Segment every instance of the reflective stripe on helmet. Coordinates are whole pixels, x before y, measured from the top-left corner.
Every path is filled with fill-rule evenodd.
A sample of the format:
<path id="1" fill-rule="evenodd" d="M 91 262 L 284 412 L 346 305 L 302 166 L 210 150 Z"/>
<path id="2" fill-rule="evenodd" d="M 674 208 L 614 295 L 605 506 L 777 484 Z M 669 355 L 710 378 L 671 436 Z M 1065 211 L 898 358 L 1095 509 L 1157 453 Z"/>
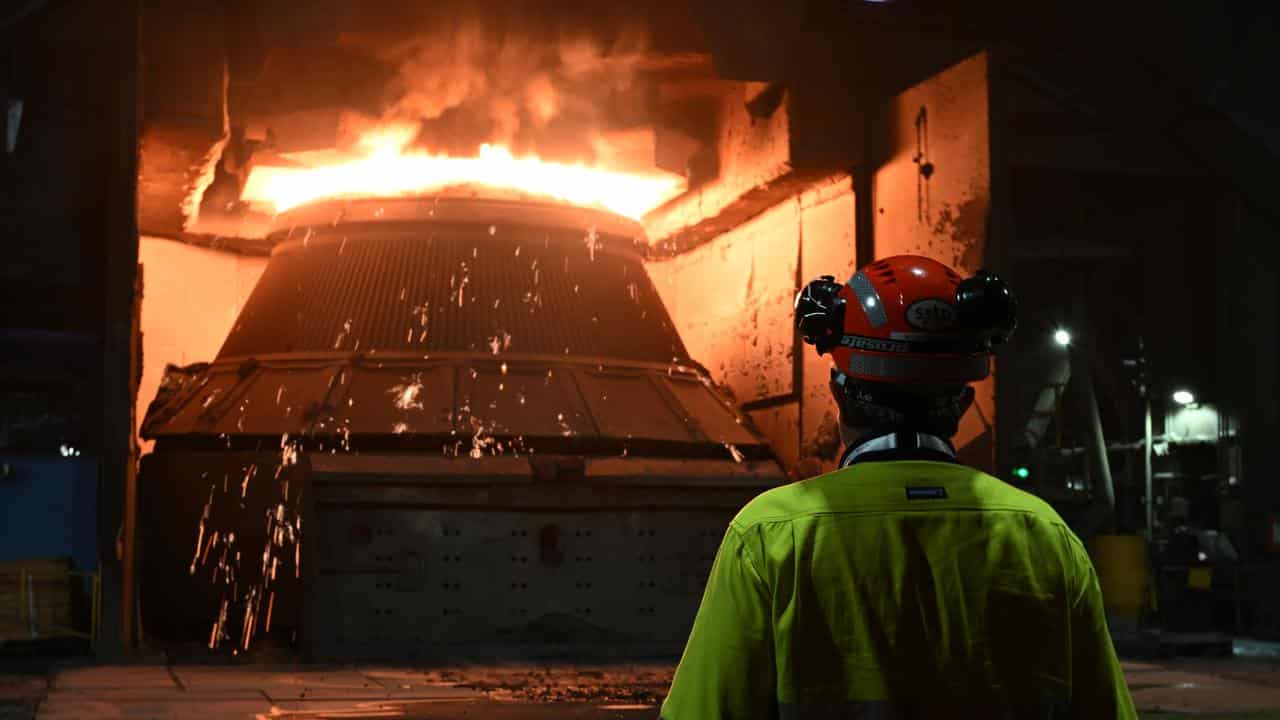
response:
<path id="1" fill-rule="evenodd" d="M 887 313 L 877 291 L 869 279 L 862 271 L 857 271 L 848 282 L 858 301 L 858 305 L 862 308 L 873 328 L 881 327 L 888 322 Z"/>
<path id="2" fill-rule="evenodd" d="M 889 380 L 941 379 L 946 378 L 969 380 L 979 380 L 988 376 L 990 369 L 990 357 L 986 355 L 958 356 L 899 356 L 856 353 L 851 354 L 849 371 L 851 375 L 882 378 Z"/>
<path id="3" fill-rule="evenodd" d="M 839 345 L 853 349 L 872 352 L 962 355 L 985 352 L 976 342 L 921 334 L 913 335 L 914 339 L 899 337 L 907 334 L 893 333 L 889 339 L 850 334 L 840 336 Z"/>

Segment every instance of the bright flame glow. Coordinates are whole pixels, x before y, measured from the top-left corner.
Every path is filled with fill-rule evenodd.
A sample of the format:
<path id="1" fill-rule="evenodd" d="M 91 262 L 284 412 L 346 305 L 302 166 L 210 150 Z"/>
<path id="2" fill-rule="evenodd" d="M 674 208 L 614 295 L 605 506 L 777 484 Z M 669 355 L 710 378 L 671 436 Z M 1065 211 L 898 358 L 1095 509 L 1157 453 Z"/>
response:
<path id="1" fill-rule="evenodd" d="M 504 146 L 482 145 L 478 157 L 462 158 L 406 150 L 416 132 L 410 127 L 390 126 L 363 135 L 352 160 L 315 167 L 288 167 L 261 165 L 253 167 L 242 194 L 242 201 L 269 205 L 277 213 L 321 198 L 361 196 L 397 196 L 423 194 L 453 186 L 476 185 L 503 188 L 557 199 L 581 206 L 595 206 L 635 219 L 686 189 L 684 178 L 659 172 L 640 174 L 545 161 L 533 156 L 515 158 Z"/>

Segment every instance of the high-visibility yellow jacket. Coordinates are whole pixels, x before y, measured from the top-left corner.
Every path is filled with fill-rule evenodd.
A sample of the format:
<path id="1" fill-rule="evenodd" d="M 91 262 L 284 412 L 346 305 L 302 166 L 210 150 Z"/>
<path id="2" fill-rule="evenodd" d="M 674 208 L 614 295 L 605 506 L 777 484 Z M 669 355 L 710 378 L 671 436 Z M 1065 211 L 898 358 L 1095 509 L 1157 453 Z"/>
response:
<path id="1" fill-rule="evenodd" d="M 744 508 L 730 524 L 711 570 L 702 603 L 660 717 L 664 720 L 991 717 L 1137 718 L 1107 629 L 1098 579 L 1082 544 L 1054 510 L 1039 499 L 972 468 L 950 463 L 912 460 L 862 463 L 763 493 Z"/>

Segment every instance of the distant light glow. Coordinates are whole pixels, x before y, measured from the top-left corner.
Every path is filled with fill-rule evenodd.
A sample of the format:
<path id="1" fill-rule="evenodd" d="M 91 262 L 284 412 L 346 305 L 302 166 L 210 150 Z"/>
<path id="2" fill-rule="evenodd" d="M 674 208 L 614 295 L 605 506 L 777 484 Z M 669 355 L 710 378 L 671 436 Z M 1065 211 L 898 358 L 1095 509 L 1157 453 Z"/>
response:
<path id="1" fill-rule="evenodd" d="M 1029 468 L 1024 466 L 1015 468 L 1013 472 L 1014 476 L 1020 479 L 1025 479 L 1029 478 L 1030 473 Z"/>
<path id="2" fill-rule="evenodd" d="M 1189 390 L 1179 390 L 1174 392 L 1172 398 L 1174 402 L 1183 405 L 1189 405 L 1195 402 L 1195 397 Z"/>
<path id="3" fill-rule="evenodd" d="M 876 298 L 866 298 L 865 303 L 866 307 L 870 308 L 874 308 L 877 304 Z"/>
<path id="4" fill-rule="evenodd" d="M 1072 336 L 1070 332 L 1065 329 L 1059 329 L 1054 333 L 1053 338 L 1055 343 L 1062 347 L 1066 347 L 1070 345 L 1072 341 Z"/>

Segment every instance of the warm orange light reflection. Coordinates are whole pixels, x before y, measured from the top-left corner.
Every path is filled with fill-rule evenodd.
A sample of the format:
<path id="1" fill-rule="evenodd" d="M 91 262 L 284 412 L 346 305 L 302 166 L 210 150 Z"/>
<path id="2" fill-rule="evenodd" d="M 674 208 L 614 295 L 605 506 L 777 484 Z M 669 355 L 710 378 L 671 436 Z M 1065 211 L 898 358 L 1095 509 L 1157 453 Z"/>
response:
<path id="1" fill-rule="evenodd" d="M 363 135 L 352 160 L 314 167 L 287 167 L 260 165 L 253 167 L 242 194 L 244 202 L 269 205 L 276 213 L 321 198 L 348 196 L 389 196 L 419 194 L 457 185 L 477 185 L 516 190 L 528 194 L 546 196 L 582 206 L 596 206 L 635 219 L 684 190 L 684 178 L 664 173 L 641 174 L 544 161 L 536 157 L 515 157 L 504 147 L 483 145 L 478 157 L 465 158 L 436 155 L 406 150 L 414 134 L 413 128 L 387 127 Z"/>

